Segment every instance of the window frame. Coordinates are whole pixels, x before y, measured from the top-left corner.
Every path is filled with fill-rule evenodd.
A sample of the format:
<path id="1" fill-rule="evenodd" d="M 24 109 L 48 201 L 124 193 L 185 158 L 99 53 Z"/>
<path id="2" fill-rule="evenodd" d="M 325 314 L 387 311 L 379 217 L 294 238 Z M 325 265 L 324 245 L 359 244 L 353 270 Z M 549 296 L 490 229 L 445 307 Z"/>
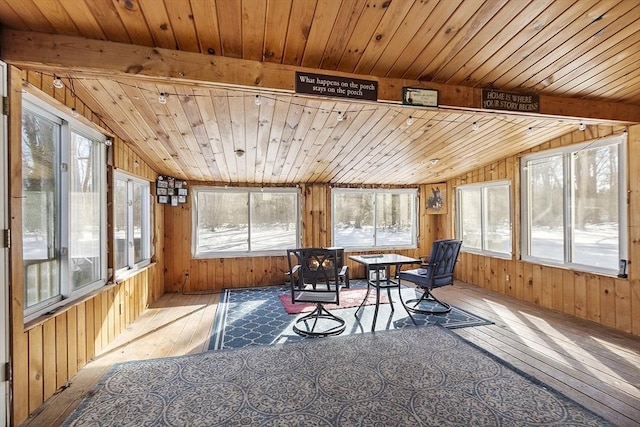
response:
<path id="1" fill-rule="evenodd" d="M 118 180 L 126 182 L 127 190 L 127 219 L 126 244 L 127 266 L 115 269 L 113 277 L 117 280 L 122 280 L 136 271 L 150 265 L 153 251 L 153 246 L 152 242 L 153 236 L 152 224 L 153 206 L 151 190 L 151 184 L 149 181 L 117 169 L 114 174 L 113 182 L 114 194 L 114 208 L 119 203 L 116 199 L 117 194 L 115 191 L 116 184 Z M 132 249 L 134 244 L 132 240 L 134 224 L 134 208 L 132 199 L 134 192 L 134 185 L 141 185 L 143 189 L 141 200 L 142 216 L 141 220 L 142 224 L 141 250 L 143 254 L 141 261 L 135 262 L 135 250 Z M 114 263 L 114 269 L 116 260 L 116 251 L 115 246 L 117 240 L 115 236 L 115 226 L 113 227 Z"/>
<path id="2" fill-rule="evenodd" d="M 57 153 L 54 166 L 59 177 L 55 190 L 60 193 L 55 202 L 57 215 L 58 239 L 54 246 L 55 255 L 52 259 L 56 260 L 60 268 L 57 278 L 59 286 L 59 293 L 27 307 L 26 294 L 27 290 L 26 275 L 23 284 L 24 309 L 23 314 L 26 323 L 46 313 L 68 304 L 104 286 L 108 280 L 107 240 L 107 189 L 106 144 L 107 136 L 95 128 L 85 124 L 71 115 L 51 105 L 36 95 L 29 92 L 23 92 L 22 113 L 27 110 L 36 115 L 55 122 L 60 126 Z M 94 164 L 100 168 L 96 173 L 99 193 L 99 257 L 98 279 L 75 289 L 72 282 L 71 269 L 72 258 L 69 249 L 73 224 L 73 215 L 70 204 L 71 182 L 70 175 L 72 141 L 73 134 L 89 139 L 95 144 L 99 144 L 98 158 Z"/>
<path id="3" fill-rule="evenodd" d="M 570 260 L 573 246 L 572 211 L 572 186 L 574 174 L 571 163 L 571 156 L 583 150 L 617 145 L 618 165 L 618 260 L 628 260 L 628 240 L 627 223 L 628 219 L 627 200 L 628 177 L 626 169 L 627 161 L 627 142 L 626 131 L 620 135 L 610 136 L 534 153 L 522 157 L 520 164 L 521 181 L 522 183 L 520 191 L 522 200 L 520 209 L 521 221 L 521 257 L 524 261 L 546 265 L 568 268 L 573 270 L 606 275 L 617 275 L 619 271 L 618 267 L 609 269 L 591 265 L 577 263 Z M 562 155 L 563 169 L 563 233 L 564 253 L 562 262 L 558 262 L 552 259 L 537 257 L 529 254 L 529 179 L 527 169 L 528 162 L 551 157 Z"/>
<path id="4" fill-rule="evenodd" d="M 379 188 L 375 189 L 367 188 L 368 189 L 356 188 L 339 188 L 335 187 L 331 189 L 331 241 L 332 246 L 339 246 L 351 251 L 390 250 L 394 250 L 417 249 L 419 236 L 419 189 L 415 188 L 384 189 Z M 346 194 L 349 193 L 364 193 L 373 194 L 373 246 L 344 246 L 337 242 L 335 234 L 336 218 L 335 210 L 337 205 L 336 199 L 339 194 Z M 412 195 L 413 204 L 412 215 L 412 231 L 411 235 L 412 241 L 410 245 L 377 245 L 377 194 L 408 194 Z"/>
<path id="5" fill-rule="evenodd" d="M 251 250 L 251 194 L 276 193 L 286 193 L 295 195 L 296 228 L 295 232 L 296 240 L 295 247 L 300 247 L 302 239 L 301 235 L 302 231 L 301 192 L 300 187 L 246 187 L 194 186 L 191 191 L 192 217 L 192 243 L 191 254 L 194 259 L 229 258 L 264 256 L 285 255 L 288 248 L 282 248 L 271 250 Z M 247 194 L 247 211 L 246 209 L 248 247 L 248 251 L 231 251 L 219 252 L 213 251 L 197 252 L 199 244 L 198 227 L 199 223 L 198 212 L 198 197 L 200 193 L 228 193 Z"/>
<path id="6" fill-rule="evenodd" d="M 511 180 L 498 180 L 494 181 L 488 181 L 463 185 L 456 187 L 456 206 L 455 225 L 456 235 L 462 242 L 461 251 L 469 253 L 473 253 L 497 258 L 508 259 L 513 259 L 513 253 L 514 232 L 513 213 L 513 208 L 512 185 Z M 502 187 L 506 185 L 509 198 L 508 204 L 509 208 L 510 249 L 508 253 L 489 250 L 485 248 L 486 236 L 485 234 L 487 218 L 487 205 L 485 201 L 485 190 L 494 187 Z M 461 192 L 468 189 L 480 189 L 480 226 L 481 232 L 480 239 L 482 247 L 480 249 L 472 247 L 465 246 L 463 236 L 462 223 L 463 217 L 461 198 L 462 196 Z"/>

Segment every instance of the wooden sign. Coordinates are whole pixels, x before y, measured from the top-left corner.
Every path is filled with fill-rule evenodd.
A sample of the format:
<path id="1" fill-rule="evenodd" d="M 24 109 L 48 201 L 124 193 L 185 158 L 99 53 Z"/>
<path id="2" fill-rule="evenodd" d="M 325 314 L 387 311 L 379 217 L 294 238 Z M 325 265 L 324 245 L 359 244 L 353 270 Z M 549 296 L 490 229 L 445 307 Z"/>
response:
<path id="1" fill-rule="evenodd" d="M 363 100 L 377 101 L 378 81 L 356 79 L 325 75 L 315 74 L 303 72 L 295 72 L 295 92 L 312 95 L 338 97 Z"/>
<path id="2" fill-rule="evenodd" d="M 518 112 L 539 112 L 539 96 L 532 94 L 522 94 L 491 89 L 482 89 L 482 108 L 485 109 L 500 110 Z"/>
<path id="3" fill-rule="evenodd" d="M 403 91 L 402 102 L 404 105 L 408 105 L 426 107 L 438 107 L 438 90 L 421 88 L 417 88 L 403 87 Z"/>

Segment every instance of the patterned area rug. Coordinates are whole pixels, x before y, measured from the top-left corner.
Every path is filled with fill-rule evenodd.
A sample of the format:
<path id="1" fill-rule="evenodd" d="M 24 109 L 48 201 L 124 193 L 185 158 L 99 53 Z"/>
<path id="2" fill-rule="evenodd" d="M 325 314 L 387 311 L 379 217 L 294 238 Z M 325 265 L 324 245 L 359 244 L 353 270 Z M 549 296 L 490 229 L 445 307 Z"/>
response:
<path id="1" fill-rule="evenodd" d="M 605 420 L 551 389 L 499 361 L 442 327 L 430 326 L 305 341 L 290 344 L 207 352 L 188 356 L 125 363 L 114 366 L 68 418 L 62 426 L 279 426 L 544 426 L 608 426 Z"/>
<path id="2" fill-rule="evenodd" d="M 237 348 L 253 345 L 269 345 L 280 343 L 298 341 L 306 339 L 296 334 L 292 329 L 293 323 L 300 314 L 287 314 L 280 300 L 280 295 L 290 296 L 289 286 L 270 286 L 266 287 L 235 289 L 227 289 L 221 298 L 213 328 L 209 346 L 210 350 Z M 418 325 L 439 324 L 451 329 L 463 327 L 485 325 L 494 323 L 454 306 L 448 314 L 434 315 L 412 314 L 413 322 L 398 300 L 398 291 L 394 288 L 391 293 L 393 304 L 381 304 L 376 323 L 376 330 L 384 330 L 401 328 Z M 347 320 L 347 326 L 342 335 L 370 332 L 375 306 L 365 306 L 359 313 L 359 318 L 354 317 L 357 307 L 332 310 L 333 313 Z M 404 301 L 417 296 L 414 288 L 403 288 L 402 292 Z M 367 283 L 363 280 L 351 280 L 351 289 L 362 289 Z M 386 292 L 380 296 L 387 296 Z"/>
<path id="3" fill-rule="evenodd" d="M 352 288 L 348 289 L 344 289 L 340 291 L 340 305 L 330 304 L 325 305 L 326 310 L 333 310 L 354 307 L 358 307 L 362 302 L 366 294 L 366 288 Z M 289 314 L 294 314 L 305 313 L 313 311 L 316 305 L 309 303 L 292 303 L 290 291 L 279 295 L 279 298 L 285 310 Z M 376 303 L 376 294 L 372 291 L 368 296 L 365 305 L 371 305 Z M 380 300 L 381 305 L 389 303 L 389 298 L 385 295 L 381 295 Z"/>

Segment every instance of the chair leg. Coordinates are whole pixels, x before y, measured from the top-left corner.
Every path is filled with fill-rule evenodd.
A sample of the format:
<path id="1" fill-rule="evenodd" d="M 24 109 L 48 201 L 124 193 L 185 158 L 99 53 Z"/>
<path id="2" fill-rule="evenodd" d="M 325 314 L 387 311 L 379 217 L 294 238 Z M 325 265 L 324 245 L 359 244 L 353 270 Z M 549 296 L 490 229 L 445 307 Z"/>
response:
<path id="1" fill-rule="evenodd" d="M 341 334 L 346 328 L 346 321 L 343 319 L 331 313 L 321 304 L 316 304 L 316 308 L 312 312 L 301 317 L 296 320 L 293 326 L 294 332 L 302 336 L 315 337 L 322 337 Z M 321 319 L 334 324 L 334 326 L 318 331 L 315 329 Z M 309 322 L 312 322 L 311 327 L 309 327 Z"/>
<path id="2" fill-rule="evenodd" d="M 405 301 L 405 307 L 406 309 L 416 313 L 427 314 L 443 314 L 447 313 L 451 311 L 451 306 L 448 304 L 437 299 L 428 289 L 424 289 L 424 291 L 420 298 L 412 299 Z M 425 302 L 433 303 L 434 305 L 432 309 L 423 309 L 419 308 L 420 303 Z M 439 306 L 442 308 L 437 308 Z"/>

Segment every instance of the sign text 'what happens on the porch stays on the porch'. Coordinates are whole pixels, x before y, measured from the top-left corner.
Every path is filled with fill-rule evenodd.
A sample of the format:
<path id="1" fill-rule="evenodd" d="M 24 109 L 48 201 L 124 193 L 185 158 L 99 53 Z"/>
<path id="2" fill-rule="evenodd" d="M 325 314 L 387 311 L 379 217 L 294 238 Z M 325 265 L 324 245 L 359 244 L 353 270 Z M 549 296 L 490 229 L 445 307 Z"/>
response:
<path id="1" fill-rule="evenodd" d="M 295 72 L 295 92 L 305 94 L 346 98 L 364 100 L 377 101 L 377 97 L 378 85 L 377 81 L 356 79 L 341 77 L 308 73 L 304 72 Z"/>

